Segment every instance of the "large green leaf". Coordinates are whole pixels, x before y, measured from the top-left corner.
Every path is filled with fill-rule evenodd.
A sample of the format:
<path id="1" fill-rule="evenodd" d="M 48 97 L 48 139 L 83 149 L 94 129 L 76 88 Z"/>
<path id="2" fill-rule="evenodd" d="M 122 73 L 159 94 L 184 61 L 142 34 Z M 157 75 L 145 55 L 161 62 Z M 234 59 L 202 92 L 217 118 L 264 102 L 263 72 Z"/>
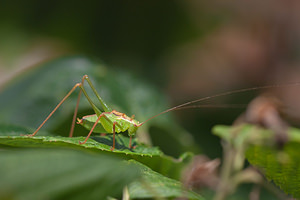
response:
<path id="1" fill-rule="evenodd" d="M 242 145 L 248 146 L 246 153 L 246 157 L 251 164 L 260 168 L 267 178 L 272 181 L 282 189 L 285 193 L 293 195 L 296 198 L 300 198 L 300 159 L 299 155 L 300 149 L 300 130 L 295 128 L 290 128 L 288 131 L 289 140 L 282 149 L 277 146 L 272 131 L 268 130 L 252 125 L 244 125 L 239 127 L 217 126 L 214 128 L 214 132 L 226 140 L 237 146 Z"/>
<path id="2" fill-rule="evenodd" d="M 124 71 L 107 67 L 84 57 L 73 56 L 71 57 L 65 57 L 41 64 L 22 74 L 7 83 L 0 93 L 0 121 L 3 123 L 15 124 L 34 128 L 40 125 L 50 112 L 75 84 L 81 81 L 81 77 L 85 74 L 89 75 L 98 92 L 105 101 L 113 108 L 130 116 L 135 115 L 136 119 L 142 122 L 168 108 L 165 97 L 157 89 L 138 78 L 134 75 Z M 159 131 L 155 131 L 151 136 L 154 142 L 159 144 L 162 149 L 168 153 L 177 156 L 187 150 L 196 150 L 197 148 L 190 134 L 180 128 L 170 115 L 165 114 L 146 123 L 140 128 L 137 135 L 143 135 L 143 133 L 149 133 L 150 127 L 157 127 Z M 76 102 L 78 90 L 76 91 L 62 106 L 45 125 L 42 130 L 47 130 L 54 133 L 67 136 L 70 128 L 72 115 Z M 79 117 L 85 114 L 93 114 L 91 107 L 83 97 L 80 104 Z M 75 135 L 86 135 L 87 131 L 83 128 L 77 125 L 75 129 Z M 93 94 L 86 83 L 86 87 L 94 102 L 98 102 Z"/>
<path id="3" fill-rule="evenodd" d="M 0 136 L 0 144 L 8 146 L 17 147 L 55 147 L 60 146 L 58 147 L 82 148 L 80 149 L 86 148 L 90 149 L 106 151 L 111 152 L 112 140 L 112 136 L 110 135 L 108 136 L 103 136 L 93 137 L 93 139 L 89 139 L 85 144 L 79 144 L 79 141 L 84 141 L 85 137 L 71 137 L 73 138 L 57 136 L 56 137 L 46 136 L 38 136 L 34 137 L 22 136 Z M 121 135 L 116 136 L 116 147 L 113 153 L 121 153 L 134 155 L 147 156 L 158 156 L 163 154 L 158 148 L 154 147 L 148 147 L 142 144 L 137 144 L 135 149 L 128 149 L 129 142 L 129 138 Z"/>
<path id="4" fill-rule="evenodd" d="M 10 150 L 4 150 L 0 151 L 0 199 L 6 200 L 10 199 L 21 200 L 48 199 L 104 199 L 109 196 L 121 197 L 123 187 L 139 176 L 139 169 L 133 165 L 125 163 L 111 156 L 97 155 L 75 151 L 54 149 L 29 150 L 23 149 L 22 151 Z"/>
<path id="5" fill-rule="evenodd" d="M 185 197 L 189 199 L 198 199 L 203 200 L 204 198 L 198 194 L 184 189 L 182 183 L 173 179 L 164 176 L 152 170 L 146 166 L 139 163 L 131 159 L 130 163 L 133 163 L 140 167 L 141 172 L 142 176 L 140 180 L 135 181 L 129 185 L 129 193 L 131 198 L 162 198 L 162 197 L 166 198 Z"/>
<path id="6" fill-rule="evenodd" d="M 191 158 L 191 154 L 184 154 L 179 159 L 175 159 L 162 153 L 157 147 L 150 147 L 139 143 L 133 139 L 133 143 L 136 147 L 133 149 L 129 149 L 129 138 L 122 135 L 116 135 L 116 147 L 114 151 L 111 151 L 112 141 L 112 135 L 104 136 L 97 136 L 90 139 L 84 144 L 79 144 L 79 140 L 83 141 L 85 137 L 73 137 L 73 138 L 57 136 L 34 136 L 36 137 L 20 136 L 30 133 L 30 129 L 11 125 L 0 125 L 0 147 L 4 148 L 8 147 L 39 148 L 55 148 L 60 147 L 80 150 L 83 151 L 90 151 L 102 154 L 109 154 L 114 156 L 118 156 L 124 159 L 134 159 L 145 164 L 158 172 L 162 173 L 162 174 L 179 180 L 180 173 L 182 169 Z M 46 132 L 45 135 L 49 135 Z"/>

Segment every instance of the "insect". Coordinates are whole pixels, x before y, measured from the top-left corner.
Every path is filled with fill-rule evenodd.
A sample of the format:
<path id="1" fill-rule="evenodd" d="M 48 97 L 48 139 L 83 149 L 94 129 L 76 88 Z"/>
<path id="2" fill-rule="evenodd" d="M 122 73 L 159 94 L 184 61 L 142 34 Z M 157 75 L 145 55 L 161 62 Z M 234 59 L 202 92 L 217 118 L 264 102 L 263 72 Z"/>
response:
<path id="1" fill-rule="evenodd" d="M 136 133 L 139 127 L 150 120 L 163 114 L 171 111 L 188 108 L 201 107 L 211 107 L 211 105 L 203 105 L 189 106 L 192 104 L 202 101 L 217 97 L 243 92 L 255 90 L 294 85 L 300 85 L 300 83 L 292 83 L 284 85 L 280 84 L 249 88 L 237 90 L 226 92 L 211 96 L 198 99 L 184 103 L 174 107 L 168 109 L 162 112 L 155 115 L 143 122 L 140 122 L 135 119 L 134 120 L 134 116 L 130 117 L 123 113 L 116 111 L 109 107 L 99 95 L 96 90 L 88 76 L 84 75 L 80 83 L 75 84 L 71 90 L 67 94 L 57 105 L 53 110 L 35 131 L 35 132 L 27 136 L 35 136 L 42 127 L 55 112 L 72 93 L 73 93 L 76 88 L 80 88 L 74 113 L 71 127 L 69 137 L 73 136 L 74 129 L 80 100 L 82 91 L 85 96 L 94 110 L 95 114 L 91 115 L 85 116 L 81 119 L 77 119 L 77 123 L 81 125 L 90 130 L 87 136 L 84 141 L 79 141 L 80 144 L 85 144 L 90 136 L 93 132 L 100 133 L 104 133 L 113 134 L 113 145 L 111 148 L 112 152 L 115 148 L 115 134 L 127 131 L 130 138 L 129 143 L 129 148 L 132 148 L 132 138 Z M 89 85 L 93 92 L 99 101 L 103 110 L 104 111 L 99 110 L 88 95 L 84 87 L 85 80 Z"/>

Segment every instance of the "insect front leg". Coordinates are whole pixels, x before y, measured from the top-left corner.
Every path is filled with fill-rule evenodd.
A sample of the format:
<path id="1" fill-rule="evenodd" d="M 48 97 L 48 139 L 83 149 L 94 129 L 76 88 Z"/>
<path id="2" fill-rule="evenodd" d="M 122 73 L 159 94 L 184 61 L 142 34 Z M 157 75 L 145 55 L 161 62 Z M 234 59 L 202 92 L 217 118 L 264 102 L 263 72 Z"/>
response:
<path id="1" fill-rule="evenodd" d="M 113 122 L 113 147 L 111 147 L 111 150 L 112 152 L 115 148 L 115 127 L 117 123 L 118 122 Z"/>
<path id="2" fill-rule="evenodd" d="M 134 147 L 132 144 L 132 136 L 130 136 L 129 143 L 129 147 L 130 149 L 134 149 L 138 146 L 135 145 Z"/>
<path id="3" fill-rule="evenodd" d="M 129 145 L 130 150 L 132 147 L 131 142 L 132 144 L 132 136 L 130 136 Z"/>

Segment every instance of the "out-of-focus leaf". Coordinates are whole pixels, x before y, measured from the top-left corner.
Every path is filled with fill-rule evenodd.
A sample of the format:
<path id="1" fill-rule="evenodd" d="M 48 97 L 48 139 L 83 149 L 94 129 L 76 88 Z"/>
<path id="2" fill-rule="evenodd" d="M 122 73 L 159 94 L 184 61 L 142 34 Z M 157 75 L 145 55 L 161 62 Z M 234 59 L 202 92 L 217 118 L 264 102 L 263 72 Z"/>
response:
<path id="1" fill-rule="evenodd" d="M 135 164 L 140 167 L 141 173 L 142 171 L 142 176 L 140 180 L 135 181 L 129 185 L 129 190 L 130 198 L 140 198 L 138 199 L 145 198 L 168 198 L 185 197 L 189 199 L 198 199 L 203 200 L 204 198 L 198 194 L 188 190 L 185 190 L 180 182 L 173 179 L 168 178 L 152 170 L 146 166 L 139 163 L 133 160 L 128 161 Z"/>
<path id="2" fill-rule="evenodd" d="M 234 147 L 239 148 L 245 148 L 249 145 L 258 144 L 270 145 L 274 144 L 274 140 L 270 139 L 275 135 L 269 130 L 260 128 L 260 127 L 252 125 L 246 124 L 243 125 L 230 127 L 231 126 L 218 125 L 213 128 L 213 133 L 234 146 Z"/>
<path id="3" fill-rule="evenodd" d="M 81 81 L 81 77 L 86 73 L 89 73 L 101 76 L 105 73 L 106 68 L 81 57 L 72 57 L 59 59 L 36 66 L 7 83 L 0 95 L 0 111 L 1 109 L 0 118 L 2 123 L 17 124 L 34 128 L 41 124 L 41 123 L 50 112 L 75 84 Z M 53 129 L 67 118 L 73 112 L 77 95 L 75 94 L 70 96 L 68 100 L 63 104 L 62 108 L 58 110 L 54 117 L 52 118 L 45 124 L 44 129 Z M 85 100 L 81 102 L 81 106 L 86 109 L 88 105 Z"/>
<path id="4" fill-rule="evenodd" d="M 88 74 L 100 95 L 105 101 L 109 105 L 113 108 L 130 116 L 134 115 L 137 120 L 142 122 L 168 108 L 165 97 L 157 91 L 157 89 L 139 79 L 134 75 L 124 71 L 110 68 L 82 57 L 73 56 L 57 59 L 37 66 L 13 79 L 3 88 L 0 94 L 0 121 L 3 123 L 15 124 L 34 128 L 39 126 L 46 117 L 74 85 L 79 82 L 84 74 Z M 184 151 L 198 149 L 195 144 L 190 134 L 180 128 L 170 115 L 165 114 L 146 123 L 138 130 L 138 135 L 149 132 L 149 128 L 154 126 L 164 131 L 163 135 L 159 134 L 152 134 L 157 138 L 153 141 L 160 141 L 159 145 L 168 153 L 177 156 Z M 78 90 L 65 101 L 62 106 L 47 122 L 42 130 L 48 130 L 55 133 L 67 136 L 70 128 L 72 115 L 74 111 Z M 83 114 L 93 114 L 91 107 L 83 96 L 80 105 L 80 118 Z M 83 135 L 87 134 L 86 130 L 77 125 L 75 129 L 75 135 Z M 97 100 L 86 83 L 85 86 L 91 96 L 93 101 L 97 103 Z M 171 141 L 173 145 L 169 145 Z"/>
<path id="5" fill-rule="evenodd" d="M 31 128 L 9 124 L 1 124 L 0 122 L 0 136 L 20 136 L 26 134 L 32 133 L 34 130 Z M 40 131 L 39 134 L 40 135 L 52 135 L 49 133 L 44 131 Z"/>
<path id="6" fill-rule="evenodd" d="M 133 165 L 127 164 L 111 156 L 99 155 L 95 155 L 76 151 L 52 149 L 28 150 L 23 149 L 22 151 L 4 150 L 0 151 L 0 199 L 32 200 L 35 199 L 104 199 L 108 196 L 120 197 L 124 186 L 139 176 L 138 169 Z"/>
<path id="7" fill-rule="evenodd" d="M 250 163 L 262 169 L 268 179 L 273 181 L 277 185 L 284 191 L 288 194 L 290 194 L 295 198 L 300 198 L 300 159 L 299 155 L 300 149 L 300 130 L 295 128 L 290 128 L 289 133 L 289 143 L 285 144 L 282 150 L 275 148 L 271 148 L 267 146 L 263 145 L 255 146 L 249 149 L 246 155 Z"/>
<path id="8" fill-rule="evenodd" d="M 243 144 L 239 141 L 245 141 L 249 144 L 246 153 L 246 157 L 251 164 L 260 168 L 267 178 L 281 188 L 285 193 L 293 195 L 296 198 L 300 198 L 300 159 L 299 155 L 300 147 L 300 130 L 295 128 L 290 128 L 288 132 L 289 140 L 281 150 L 275 143 L 274 134 L 269 130 L 263 129 L 253 125 L 244 125 L 239 127 L 217 126 L 214 128 L 214 132 L 219 135 L 225 140 L 230 141 L 229 138 L 232 138 L 233 134 L 236 136 L 236 141 L 233 143 L 237 145 Z"/>

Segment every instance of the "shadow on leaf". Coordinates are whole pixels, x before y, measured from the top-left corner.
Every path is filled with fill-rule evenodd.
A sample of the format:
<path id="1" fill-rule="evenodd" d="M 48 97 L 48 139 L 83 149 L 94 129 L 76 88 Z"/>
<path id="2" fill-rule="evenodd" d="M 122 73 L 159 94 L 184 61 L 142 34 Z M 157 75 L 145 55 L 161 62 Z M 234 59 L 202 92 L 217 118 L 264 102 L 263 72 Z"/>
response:
<path id="1" fill-rule="evenodd" d="M 115 149 L 121 150 L 125 150 L 125 149 L 129 150 L 133 152 L 133 149 L 131 148 L 129 148 L 129 138 L 121 137 L 118 135 L 116 135 L 115 140 Z M 113 146 L 113 137 L 112 135 L 108 135 L 110 136 L 90 137 L 94 140 L 100 143 L 105 144 L 109 146 Z M 132 141 L 132 146 L 135 147 L 137 145 L 135 141 Z"/>

